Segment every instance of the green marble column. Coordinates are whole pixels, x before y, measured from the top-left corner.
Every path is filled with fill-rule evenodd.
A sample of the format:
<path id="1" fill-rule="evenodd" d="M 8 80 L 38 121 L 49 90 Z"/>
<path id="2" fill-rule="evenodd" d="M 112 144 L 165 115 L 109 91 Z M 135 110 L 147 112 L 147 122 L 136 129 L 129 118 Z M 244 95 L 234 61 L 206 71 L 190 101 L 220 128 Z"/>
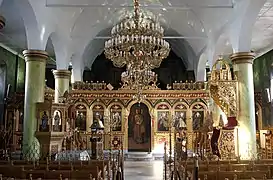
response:
<path id="1" fill-rule="evenodd" d="M 40 102 L 44 102 L 45 73 L 46 61 L 48 59 L 48 55 L 45 51 L 37 50 L 24 50 L 23 53 L 26 63 L 26 71 L 25 90 L 24 113 L 24 121 L 23 144 L 23 155 L 26 160 L 35 160 L 39 159 L 40 153 L 40 146 L 38 141 L 35 136 L 35 132 L 37 129 L 36 107 L 36 103 Z"/>
<path id="2" fill-rule="evenodd" d="M 53 72 L 55 80 L 55 94 L 54 101 L 55 103 L 59 103 L 59 97 L 64 96 L 62 95 L 66 92 L 64 91 L 69 91 L 69 84 L 71 76 L 71 72 L 68 70 L 54 70 Z"/>
<path id="3" fill-rule="evenodd" d="M 231 59 L 233 64 L 233 68 L 234 72 L 237 77 L 238 81 L 238 95 L 239 105 L 237 118 L 239 126 L 238 125 L 239 137 L 238 136 L 239 144 L 239 154 L 241 157 L 241 159 L 251 159 L 257 157 L 256 140 L 255 116 L 254 88 L 253 75 L 253 60 L 255 56 L 253 53 L 247 52 L 240 52 L 231 55 Z"/>

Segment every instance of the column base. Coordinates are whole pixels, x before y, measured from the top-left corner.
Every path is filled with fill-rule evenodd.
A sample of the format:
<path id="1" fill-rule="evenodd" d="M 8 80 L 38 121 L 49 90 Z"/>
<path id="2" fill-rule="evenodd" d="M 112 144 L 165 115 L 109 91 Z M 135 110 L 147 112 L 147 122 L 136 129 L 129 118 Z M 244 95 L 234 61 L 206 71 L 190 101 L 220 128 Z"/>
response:
<path id="1" fill-rule="evenodd" d="M 36 161 L 40 159 L 40 144 L 38 140 L 36 139 L 38 138 L 34 138 L 32 142 L 30 141 L 29 140 L 28 144 L 23 144 L 22 155 L 23 155 L 23 159 L 29 161 Z"/>

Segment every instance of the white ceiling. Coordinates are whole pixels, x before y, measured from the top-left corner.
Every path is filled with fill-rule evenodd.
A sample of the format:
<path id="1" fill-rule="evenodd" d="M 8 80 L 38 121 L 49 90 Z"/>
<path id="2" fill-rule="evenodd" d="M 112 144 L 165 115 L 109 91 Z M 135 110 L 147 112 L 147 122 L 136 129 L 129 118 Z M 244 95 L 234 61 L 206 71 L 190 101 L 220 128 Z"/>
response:
<path id="1" fill-rule="evenodd" d="M 7 19 L 6 26 L 0 33 L 0 42 L 20 53 L 23 49 L 32 48 L 40 49 L 45 47 L 52 57 L 56 57 L 58 68 L 64 68 L 71 60 L 73 64 L 82 63 L 86 66 L 90 67 L 95 58 L 102 52 L 105 39 L 110 36 L 110 30 L 113 25 L 118 22 L 119 18 L 125 13 L 132 10 L 132 0 L 19 0 L 0 0 L 3 2 L 0 8 L 0 13 Z M 230 54 L 234 48 L 234 41 L 229 37 L 236 36 L 236 33 L 230 33 L 237 29 L 236 23 L 242 19 L 241 25 L 245 26 L 243 21 L 252 21 L 250 17 L 247 17 L 247 11 L 259 12 L 253 20 L 256 23 L 246 31 L 253 31 L 251 45 L 251 49 L 261 54 L 273 48 L 272 44 L 273 42 L 273 0 L 269 0 L 264 4 L 263 0 L 139 0 L 143 10 L 153 13 L 160 17 L 161 22 L 164 27 L 173 51 L 182 58 L 184 62 L 189 69 L 197 69 L 199 58 L 203 52 L 208 54 L 208 60 L 220 54 Z M 261 3 L 253 6 L 254 1 Z M 243 40 L 239 36 L 233 39 Z M 205 63 L 201 66 L 205 68 Z"/>

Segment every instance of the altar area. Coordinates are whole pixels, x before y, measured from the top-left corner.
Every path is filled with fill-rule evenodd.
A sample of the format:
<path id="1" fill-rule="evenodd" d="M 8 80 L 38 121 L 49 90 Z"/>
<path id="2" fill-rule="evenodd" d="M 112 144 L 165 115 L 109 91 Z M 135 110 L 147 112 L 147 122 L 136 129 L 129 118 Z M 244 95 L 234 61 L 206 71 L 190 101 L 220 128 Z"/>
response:
<path id="1" fill-rule="evenodd" d="M 38 103 L 36 107 L 36 116 L 37 120 L 36 135 L 41 144 L 48 144 L 51 154 L 69 150 L 91 150 L 90 140 L 91 132 L 91 126 L 95 120 L 101 121 L 104 126 L 104 131 L 102 135 L 103 143 L 103 150 L 113 150 L 118 149 L 130 154 L 147 154 L 161 157 L 167 151 L 176 147 L 177 141 L 182 136 L 186 137 L 186 142 L 182 145 L 191 157 L 195 152 L 203 155 L 207 152 L 212 152 L 213 148 L 210 144 L 213 139 L 217 142 L 217 147 L 224 159 L 237 156 L 239 152 L 238 147 L 238 135 L 237 126 L 229 120 L 236 119 L 237 107 L 236 80 L 232 80 L 230 68 L 225 62 L 219 61 L 221 65 L 220 69 L 214 68 L 210 75 L 210 81 L 206 82 L 176 82 L 167 90 L 160 90 L 159 88 L 151 86 L 150 89 L 143 91 L 145 98 L 140 102 L 133 98 L 136 93 L 136 91 L 124 87 L 118 90 L 109 90 L 106 83 L 76 82 L 70 91 L 63 94 L 56 103 L 54 97 L 55 91 L 45 86 L 45 99 L 44 103 Z M 11 120 L 6 122 L 6 129 L 12 128 L 11 149 L 20 151 L 21 147 L 22 130 L 23 124 L 22 118 L 23 108 L 23 95 L 18 94 L 11 99 L 6 114 L 6 119 Z M 258 130 L 262 129 L 262 124 L 261 101 L 260 94 L 255 94 L 257 115 L 256 120 Z M 214 128 L 221 128 L 220 134 L 215 138 L 212 133 Z M 226 87 L 230 86 L 232 89 L 226 93 L 219 90 L 221 86 Z M 257 138 L 266 138 L 257 131 Z M 47 141 L 43 141 L 46 136 Z M 221 127 L 229 127 L 225 129 Z"/>
<path id="2" fill-rule="evenodd" d="M 240 133 L 240 122 L 237 121 L 239 112 L 238 107 L 238 81 L 231 71 L 227 62 L 219 59 L 208 74 L 208 82 L 194 82 L 190 81 L 176 82 L 168 86 L 167 90 L 162 90 L 152 84 L 148 89 L 142 91 L 142 99 L 136 98 L 137 93 L 125 85 L 117 90 L 113 90 L 110 85 L 103 82 L 75 82 L 69 91 L 65 91 L 61 94 L 48 87 L 44 87 L 44 102 L 35 104 L 34 143 L 30 145 L 30 151 L 22 152 L 22 138 L 30 129 L 24 129 L 23 110 L 24 95 L 18 93 L 9 100 L 5 116 L 7 120 L 2 135 L 3 142 L 1 146 L 8 158 L 13 160 L 24 159 L 28 161 L 42 161 L 47 164 L 52 160 L 52 167 L 56 161 L 60 163 L 68 161 L 86 163 L 94 160 L 102 162 L 100 169 L 104 174 L 97 174 L 97 176 L 104 176 L 110 171 L 114 172 L 123 171 L 124 160 L 163 160 L 163 169 L 164 179 L 170 179 L 171 174 L 176 173 L 182 176 L 186 167 L 193 168 L 193 161 L 197 156 L 201 161 L 200 172 L 205 172 L 201 175 L 205 180 L 207 176 L 215 178 L 215 173 L 211 174 L 202 166 L 208 166 L 205 162 L 210 162 L 213 169 L 216 161 L 222 163 L 225 168 L 230 168 L 228 162 L 232 164 L 232 168 L 243 168 L 242 159 L 249 163 L 253 163 L 252 158 L 263 159 L 273 159 L 272 146 L 273 138 L 269 127 L 263 127 L 262 120 L 261 93 L 255 93 L 256 133 L 257 153 L 253 155 L 248 146 L 241 142 L 239 137 L 248 138 Z M 222 176 L 219 169 L 216 179 Z M 223 176 L 230 176 L 240 172 L 228 174 Z M 258 174 L 253 171 L 251 176 Z M 264 176 L 264 170 L 259 176 Z M 94 132 L 94 125 L 98 131 Z M 91 164 L 92 168 L 97 168 Z"/>

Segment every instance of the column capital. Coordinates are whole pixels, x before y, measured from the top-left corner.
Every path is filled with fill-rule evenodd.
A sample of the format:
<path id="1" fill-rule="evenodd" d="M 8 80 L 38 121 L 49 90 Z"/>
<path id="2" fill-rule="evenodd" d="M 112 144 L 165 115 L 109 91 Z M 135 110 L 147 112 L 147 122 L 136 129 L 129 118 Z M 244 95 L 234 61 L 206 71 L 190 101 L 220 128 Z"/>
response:
<path id="1" fill-rule="evenodd" d="M 253 64 L 253 61 L 255 57 L 255 53 L 251 52 L 237 52 L 239 53 L 235 53 L 230 56 L 230 58 L 233 64 Z"/>
<path id="2" fill-rule="evenodd" d="M 5 27 L 6 21 L 4 17 L 0 15 L 0 29 L 3 29 Z"/>
<path id="3" fill-rule="evenodd" d="M 71 75 L 71 72 L 68 70 L 61 69 L 57 70 L 54 70 L 52 71 L 55 79 L 61 78 L 64 79 L 70 79 Z"/>
<path id="4" fill-rule="evenodd" d="M 46 62 L 46 61 L 49 57 L 48 53 L 46 51 L 40 50 L 24 50 L 23 53 L 24 57 L 26 62 L 33 61 L 37 61 Z"/>

